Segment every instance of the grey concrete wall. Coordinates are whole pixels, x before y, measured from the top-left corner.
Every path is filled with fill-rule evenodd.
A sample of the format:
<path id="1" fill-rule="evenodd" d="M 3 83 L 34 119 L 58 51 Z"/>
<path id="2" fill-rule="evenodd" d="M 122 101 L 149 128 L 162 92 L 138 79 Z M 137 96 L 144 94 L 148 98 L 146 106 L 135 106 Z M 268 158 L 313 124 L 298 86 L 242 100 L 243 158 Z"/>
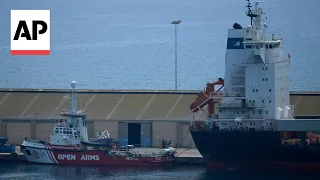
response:
<path id="1" fill-rule="evenodd" d="M 153 131 L 152 133 L 153 139 L 152 143 L 153 147 L 160 147 L 163 139 L 171 139 L 173 145 L 177 145 L 178 140 L 177 123 L 175 122 L 157 121 L 155 122 L 153 122 Z"/>
<path id="2" fill-rule="evenodd" d="M 150 137 L 150 142 L 152 145 L 152 147 L 160 147 L 163 139 L 171 139 L 174 146 L 177 147 L 192 147 L 193 143 L 192 138 L 188 130 L 189 122 L 173 121 L 161 121 L 163 120 L 155 121 L 156 120 L 148 121 L 126 121 L 104 120 L 93 120 L 95 121 L 88 120 L 87 127 L 88 125 L 88 132 L 89 138 L 96 138 L 97 132 L 107 130 L 112 138 L 128 138 L 128 123 L 131 122 L 141 123 L 141 135 L 142 139 Z M 34 119 L 0 119 L 0 132 L 1 136 L 10 136 L 8 143 L 20 145 L 26 136 L 29 139 L 37 139 L 47 141 L 49 136 L 53 134 L 53 129 L 57 121 L 54 119 L 50 120 Z"/>

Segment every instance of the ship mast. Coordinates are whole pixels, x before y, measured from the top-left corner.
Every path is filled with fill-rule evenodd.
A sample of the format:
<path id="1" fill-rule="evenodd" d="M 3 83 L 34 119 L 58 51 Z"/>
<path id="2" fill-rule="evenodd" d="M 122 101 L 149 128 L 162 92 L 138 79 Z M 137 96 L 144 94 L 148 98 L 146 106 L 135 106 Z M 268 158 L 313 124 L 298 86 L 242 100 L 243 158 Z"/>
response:
<path id="1" fill-rule="evenodd" d="M 251 9 L 252 6 L 251 5 L 250 0 L 245 0 L 249 3 L 248 4 L 246 7 L 249 9 L 246 11 L 247 16 L 249 16 L 251 20 L 251 27 L 253 24 L 253 18 L 256 17 L 256 13 L 255 15 Z"/>
<path id="2" fill-rule="evenodd" d="M 260 3 L 264 3 L 264 1 L 256 1 L 254 2 L 255 6 L 254 5 L 254 10 L 251 9 L 252 5 L 251 6 L 250 0 L 245 0 L 249 3 L 248 4 L 246 7 L 249 9 L 246 12 L 246 14 L 249 18 L 250 16 L 251 23 L 251 27 L 253 27 L 254 33 L 254 40 L 258 41 L 261 40 L 261 25 L 262 15 L 264 15 L 265 14 L 261 8 L 259 6 Z M 265 36 L 265 32 L 263 32 L 262 31 L 262 36 Z M 265 31 L 266 25 L 265 23 L 265 26 L 264 31 Z M 262 37 L 262 39 L 265 39 L 265 37 Z"/>

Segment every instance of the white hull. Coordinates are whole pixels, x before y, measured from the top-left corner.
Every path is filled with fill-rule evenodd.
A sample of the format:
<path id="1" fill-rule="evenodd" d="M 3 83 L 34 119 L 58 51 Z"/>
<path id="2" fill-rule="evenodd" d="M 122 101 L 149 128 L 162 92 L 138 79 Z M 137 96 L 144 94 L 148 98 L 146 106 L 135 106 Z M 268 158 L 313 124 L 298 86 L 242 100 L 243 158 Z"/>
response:
<path id="1" fill-rule="evenodd" d="M 55 157 L 54 157 L 53 153 L 51 149 L 48 145 L 40 143 L 37 143 L 24 141 L 21 145 L 22 147 L 22 152 L 25 156 L 27 160 L 27 161 L 36 163 L 55 164 L 59 164 Z"/>

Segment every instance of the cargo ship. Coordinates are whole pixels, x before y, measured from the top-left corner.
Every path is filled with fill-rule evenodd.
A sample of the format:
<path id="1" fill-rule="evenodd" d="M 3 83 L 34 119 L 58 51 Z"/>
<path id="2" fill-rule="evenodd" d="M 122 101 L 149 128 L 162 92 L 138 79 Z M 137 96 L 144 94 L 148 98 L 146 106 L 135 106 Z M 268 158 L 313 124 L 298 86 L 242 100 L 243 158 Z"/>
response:
<path id="1" fill-rule="evenodd" d="M 271 170 L 320 171 L 320 143 L 319 135 L 315 133 L 320 131 L 320 121 L 309 119 L 294 119 L 294 106 L 289 104 L 289 93 L 290 83 L 289 74 L 291 54 L 285 55 L 281 35 L 273 33 L 270 39 L 267 35 L 267 27 L 263 10 L 260 6 L 260 2 L 254 2 L 253 6 L 248 0 L 246 15 L 251 19 L 249 24 L 245 29 L 237 22 L 228 30 L 227 45 L 225 60 L 225 73 L 224 78 L 219 78 L 216 82 L 208 83 L 204 91 L 200 93 L 190 106 L 191 120 L 189 129 L 198 150 L 207 161 L 207 172 L 237 170 Z M 198 113 L 205 113 L 205 118 L 201 119 Z"/>
<path id="2" fill-rule="evenodd" d="M 92 139 L 88 139 L 86 115 L 77 109 L 76 87 L 76 83 L 74 80 L 71 84 L 71 93 L 70 110 L 61 112 L 61 116 L 66 117 L 58 122 L 54 129 L 54 134 L 50 136 L 48 142 L 32 140 L 25 140 L 21 145 L 21 151 L 25 156 L 28 162 L 48 164 L 71 165 L 84 165 L 86 166 L 97 165 L 126 166 L 162 166 L 169 167 L 173 165 L 174 157 L 174 147 L 169 147 L 165 148 L 158 152 L 139 152 L 133 145 L 121 146 L 119 148 L 117 139 L 111 138 L 100 134 L 100 138 Z"/>

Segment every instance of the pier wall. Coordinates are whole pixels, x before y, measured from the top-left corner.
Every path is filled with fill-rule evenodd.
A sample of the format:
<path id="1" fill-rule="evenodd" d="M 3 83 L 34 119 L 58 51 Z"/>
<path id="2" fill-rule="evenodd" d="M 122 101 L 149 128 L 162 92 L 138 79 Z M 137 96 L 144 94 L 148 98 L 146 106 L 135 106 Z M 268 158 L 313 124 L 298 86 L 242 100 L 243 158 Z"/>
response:
<path id="1" fill-rule="evenodd" d="M 138 140 L 131 137 L 138 136 L 136 132 L 130 131 L 137 127 L 139 132 L 139 143 L 143 146 L 147 146 L 160 147 L 163 139 L 170 139 L 173 145 L 177 147 L 193 147 L 194 143 L 188 130 L 190 121 L 189 106 L 198 96 L 199 91 L 114 91 L 92 90 L 79 90 L 78 97 L 78 108 L 82 110 L 87 116 L 88 122 L 88 132 L 90 138 L 95 138 L 97 133 L 107 129 L 111 137 L 119 138 L 123 144 Z M 8 143 L 19 144 L 23 141 L 25 137 L 32 139 L 40 139 L 46 141 L 53 132 L 53 128 L 56 122 L 62 118 L 59 115 L 61 109 L 68 109 L 68 103 L 70 94 L 69 90 L 2 89 L 0 89 L 0 132 L 1 136 L 10 136 Z M 320 115 L 320 93 L 316 92 L 291 92 L 290 100 L 291 104 L 295 106 L 295 115 L 304 116 L 315 116 Z M 206 108 L 204 111 L 194 114 L 196 119 L 206 119 Z M 134 125 L 140 123 L 139 127 Z"/>

